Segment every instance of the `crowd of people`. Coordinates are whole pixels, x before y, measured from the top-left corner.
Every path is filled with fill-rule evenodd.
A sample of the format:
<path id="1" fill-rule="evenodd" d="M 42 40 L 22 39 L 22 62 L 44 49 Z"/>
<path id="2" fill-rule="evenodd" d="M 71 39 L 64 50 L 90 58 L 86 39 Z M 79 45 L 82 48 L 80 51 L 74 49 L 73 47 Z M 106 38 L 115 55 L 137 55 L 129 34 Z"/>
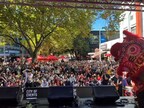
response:
<path id="1" fill-rule="evenodd" d="M 53 62 L 36 62 L 30 65 L 27 61 L 23 64 L 22 65 L 20 61 L 1 63 L 0 68 L 0 86 L 3 87 L 16 87 L 25 84 L 26 87 L 40 87 L 59 86 L 86 86 L 105 85 L 115 85 L 118 90 L 119 94 L 122 95 L 122 88 L 126 86 L 131 86 L 131 80 L 125 76 L 127 75 L 125 74 L 121 77 L 116 74 L 116 68 L 118 64 L 113 61 L 107 61 L 103 60 L 101 61 L 95 60 L 91 61 L 87 60 L 88 61 L 71 61 L 63 62 L 65 61 Z"/>

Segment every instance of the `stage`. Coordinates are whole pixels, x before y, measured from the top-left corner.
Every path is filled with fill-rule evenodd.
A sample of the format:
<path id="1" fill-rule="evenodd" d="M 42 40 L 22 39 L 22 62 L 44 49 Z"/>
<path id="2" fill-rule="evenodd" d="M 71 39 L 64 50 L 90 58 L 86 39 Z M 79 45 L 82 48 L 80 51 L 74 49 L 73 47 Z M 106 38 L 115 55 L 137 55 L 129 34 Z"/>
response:
<path id="1" fill-rule="evenodd" d="M 52 108 L 60 108 L 62 108 L 58 106 L 65 106 L 67 108 L 66 106 L 69 106 L 68 108 L 112 108 L 136 108 L 137 102 L 135 101 L 135 97 L 131 96 L 124 96 L 120 97 L 117 93 L 114 86 L 96 86 L 92 87 L 57 87 L 37 88 L 25 88 L 23 93 L 21 95 L 20 88 L 16 87 L 11 88 L 7 87 L 4 87 L 0 88 L 0 108 L 51 108 L 50 106 L 57 105 L 62 103 L 63 104 Z M 21 96 L 23 97 L 22 100 L 23 101 L 19 101 Z M 13 106 L 9 105 L 11 104 L 15 106 Z"/>
<path id="2" fill-rule="evenodd" d="M 87 103 L 91 103 L 86 101 L 91 101 L 92 103 L 93 99 L 94 98 L 81 98 L 79 99 L 79 103 L 78 107 L 74 107 L 77 108 L 137 108 L 136 105 L 134 98 L 135 97 L 119 97 L 121 98 L 116 101 L 119 102 L 120 102 L 121 99 L 125 99 L 128 101 L 126 102 L 122 105 L 121 106 L 119 105 L 92 105 Z M 43 98 L 44 99 L 30 100 L 32 101 L 24 100 L 22 103 L 22 105 L 19 105 L 17 108 L 29 106 L 33 106 L 35 108 L 57 108 L 55 107 L 49 107 L 49 104 L 47 99 Z M 73 107 L 57 107 L 60 108 L 75 108 Z"/>

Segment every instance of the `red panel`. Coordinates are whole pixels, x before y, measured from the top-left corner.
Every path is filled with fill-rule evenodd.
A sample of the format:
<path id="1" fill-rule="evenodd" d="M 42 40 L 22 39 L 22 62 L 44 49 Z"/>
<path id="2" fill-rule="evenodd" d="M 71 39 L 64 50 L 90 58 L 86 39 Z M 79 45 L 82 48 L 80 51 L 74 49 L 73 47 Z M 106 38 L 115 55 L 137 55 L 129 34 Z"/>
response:
<path id="1" fill-rule="evenodd" d="M 142 12 L 136 12 L 136 34 L 139 34 L 137 35 L 142 36 Z M 136 7 L 137 9 L 141 9 L 141 7 Z"/>

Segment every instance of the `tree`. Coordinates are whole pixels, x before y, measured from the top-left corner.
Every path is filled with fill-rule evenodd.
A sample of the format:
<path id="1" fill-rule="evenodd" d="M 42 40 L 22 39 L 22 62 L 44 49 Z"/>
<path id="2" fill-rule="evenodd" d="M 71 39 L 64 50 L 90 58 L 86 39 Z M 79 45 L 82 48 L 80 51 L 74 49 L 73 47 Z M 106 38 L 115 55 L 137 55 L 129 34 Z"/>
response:
<path id="1" fill-rule="evenodd" d="M 73 47 L 74 45 L 73 50 L 76 56 L 76 58 L 80 60 L 82 56 L 83 57 L 86 57 L 87 54 L 90 50 L 89 38 L 90 39 L 89 37 L 83 37 L 81 34 L 80 36 L 76 36 L 78 37 L 74 39 L 73 45 Z"/>
<path id="2" fill-rule="evenodd" d="M 31 6 L 13 5 L 0 5 L 0 26 L 1 36 L 7 37 L 11 38 L 14 42 L 22 46 L 29 54 L 33 59 L 33 61 L 34 61 L 37 55 L 43 46 L 44 46 L 43 50 L 47 50 L 45 46 L 49 44 L 48 48 L 50 52 L 59 52 L 67 50 L 73 48 L 73 41 L 78 35 L 87 36 L 90 31 L 92 22 L 96 19 L 95 18 L 100 11 L 89 10 L 85 9 L 80 9 L 60 8 L 51 8 L 38 6 L 38 7 Z M 108 18 L 111 13 L 105 13 L 108 11 L 101 11 L 101 17 L 103 17 L 102 15 L 106 15 L 105 19 L 106 18 Z M 115 18 L 115 16 L 118 20 L 119 14 L 116 14 L 112 13 L 111 20 Z M 118 26 L 111 26 L 113 25 L 117 23 L 110 23 L 107 25 L 111 25 L 107 27 L 108 29 L 113 28 Z M 16 41 L 15 37 L 16 38 L 21 39 L 21 41 Z M 28 0 L 25 1 L 29 2 L 33 2 L 34 1 Z M 112 20 L 114 21 L 118 23 L 117 20 L 116 20 Z M 19 0 L 15 0 L 15 1 L 19 2 Z M 21 0 L 24 1 L 26 0 Z M 67 38 L 62 38 L 65 37 Z"/>
<path id="3" fill-rule="evenodd" d="M 72 48 L 73 46 L 72 47 L 73 43 L 72 45 L 73 39 L 75 36 L 71 35 L 66 29 L 62 28 L 58 28 L 54 35 L 49 38 L 51 39 L 46 40 L 46 41 L 42 47 L 41 50 L 41 52 L 47 54 L 45 55 L 52 53 L 60 53 Z M 46 52 L 45 49 L 45 48 L 47 48 Z"/>
<path id="4" fill-rule="evenodd" d="M 10 38 L 16 43 L 22 46 L 29 54 L 33 59 L 32 60 L 32 61 L 36 61 L 35 60 L 39 51 L 42 46 L 42 45 L 47 44 L 48 40 L 52 40 L 51 41 L 55 47 L 58 46 L 58 50 L 62 43 L 63 42 L 67 42 L 67 44 L 64 43 L 64 46 L 71 46 L 70 41 L 72 41 L 78 34 L 82 33 L 85 35 L 90 31 L 90 27 L 92 20 L 93 22 L 94 16 L 93 11 L 88 10 L 74 9 L 69 9 L 61 8 L 63 9 L 56 8 L 52 8 L 34 7 L 26 6 L 6 5 L 1 5 L 0 14 L 0 24 L 1 36 L 4 36 Z M 21 41 L 16 41 L 15 38 L 21 39 Z M 65 35 L 65 37 L 68 36 L 66 40 L 62 37 Z M 64 41 L 59 41 L 59 39 L 63 40 Z M 65 31 L 65 34 L 62 32 Z"/>
<path id="5" fill-rule="evenodd" d="M 104 10 L 106 11 L 101 11 L 97 17 L 97 18 L 101 18 L 107 21 L 107 25 L 104 27 L 103 28 L 105 29 L 107 38 L 109 38 L 114 35 L 115 35 L 119 34 L 116 32 L 119 31 L 119 21 L 120 23 L 123 19 L 124 18 L 120 18 L 120 14 L 121 15 L 123 11 L 108 10 Z"/>
<path id="6" fill-rule="evenodd" d="M 119 22 L 123 20 L 123 19 L 120 18 L 120 14 L 121 15 L 123 11 L 108 10 L 102 10 L 97 17 L 97 18 L 101 18 L 107 21 L 107 24 L 104 28 L 105 30 L 110 31 L 118 31 L 119 29 Z"/>

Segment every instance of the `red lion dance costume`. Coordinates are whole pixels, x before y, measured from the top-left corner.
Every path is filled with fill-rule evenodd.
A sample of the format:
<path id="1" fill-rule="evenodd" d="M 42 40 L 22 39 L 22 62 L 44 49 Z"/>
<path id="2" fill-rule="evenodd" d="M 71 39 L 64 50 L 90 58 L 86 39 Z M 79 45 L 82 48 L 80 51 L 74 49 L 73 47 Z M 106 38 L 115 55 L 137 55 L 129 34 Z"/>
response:
<path id="1" fill-rule="evenodd" d="M 127 31 L 123 31 L 123 33 L 127 36 L 123 39 L 125 40 L 121 43 L 117 43 L 112 46 L 111 50 L 111 54 L 114 56 L 115 60 L 115 61 L 119 62 L 119 68 L 118 66 L 117 71 L 118 75 L 122 75 L 123 71 L 127 71 L 128 73 L 128 75 L 132 80 L 134 82 L 137 89 L 135 90 L 136 92 L 137 97 L 139 106 L 140 108 L 144 108 L 144 38 L 142 37 L 140 37 Z"/>

